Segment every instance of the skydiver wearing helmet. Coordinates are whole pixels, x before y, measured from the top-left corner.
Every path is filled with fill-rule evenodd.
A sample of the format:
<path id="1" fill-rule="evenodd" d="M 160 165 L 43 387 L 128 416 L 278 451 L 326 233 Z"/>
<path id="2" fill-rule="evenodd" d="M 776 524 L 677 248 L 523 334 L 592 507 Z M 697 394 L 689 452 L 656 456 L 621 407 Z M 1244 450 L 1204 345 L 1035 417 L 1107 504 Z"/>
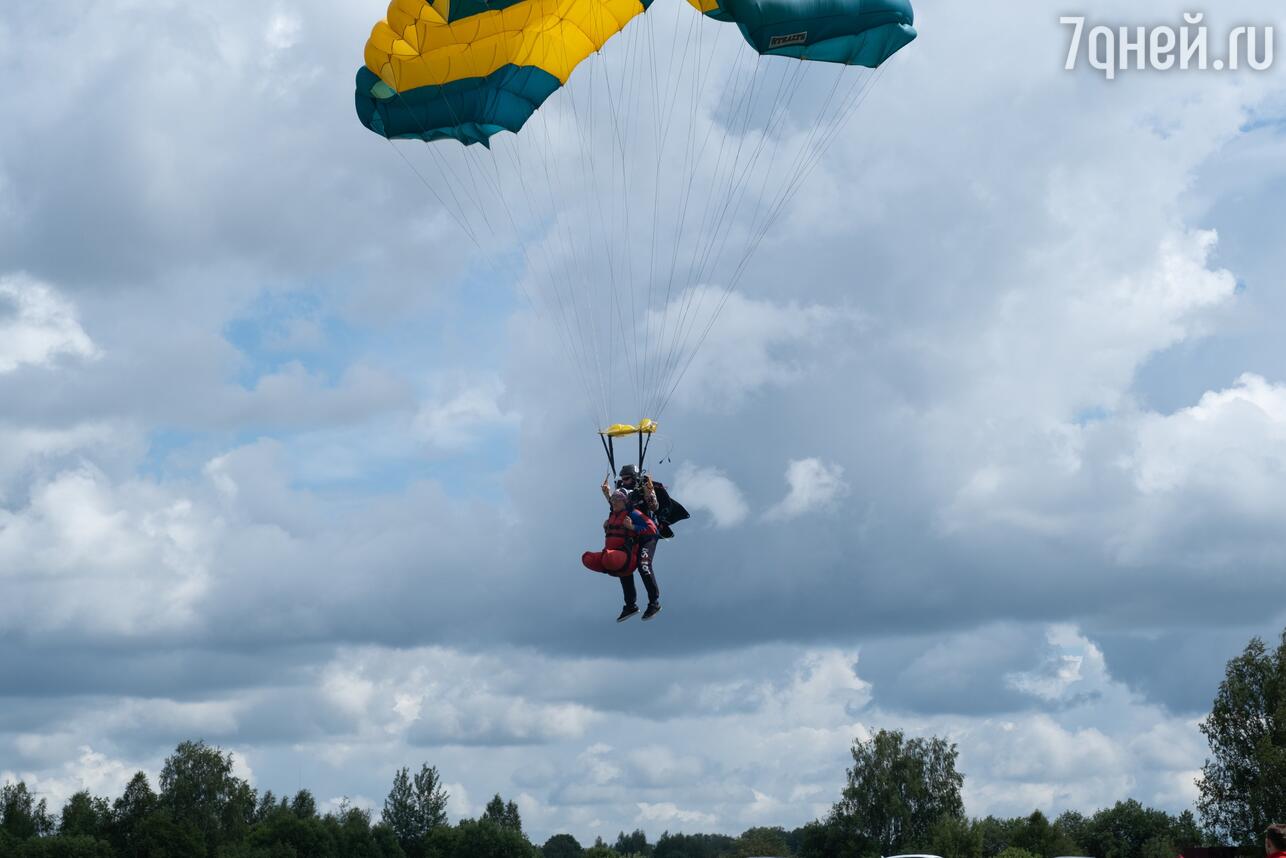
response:
<path id="1" fill-rule="evenodd" d="M 639 469 L 631 463 L 622 467 L 613 492 L 609 489 L 607 477 L 600 487 L 610 503 L 615 493 L 624 493 L 628 510 L 640 513 L 653 523 L 653 530 L 638 537 L 637 569 L 650 599 L 641 619 L 650 620 L 660 611 L 659 590 L 653 566 L 658 539 L 673 537 L 670 525 L 689 517 L 687 511 L 669 495 L 663 484 L 655 482 L 645 472 L 640 480 Z M 636 594 L 632 571 L 620 577 L 627 609 L 617 621 L 633 616 L 628 607 L 635 604 Z"/>
<path id="2" fill-rule="evenodd" d="M 659 523 L 657 519 L 659 504 L 654 484 L 648 475 L 640 482 L 638 469 L 632 464 L 626 464 L 620 470 L 619 478 L 616 482 L 616 491 L 626 493 L 628 508 L 639 512 L 654 523 L 653 532 L 640 537 L 637 564 L 638 571 L 647 592 L 649 601 L 641 619 L 651 620 L 661 609 L 659 602 L 659 590 L 653 569 L 653 561 L 659 536 Z M 635 592 L 632 573 L 628 578 L 622 576 L 621 581 L 627 604 L 632 604 Z"/>

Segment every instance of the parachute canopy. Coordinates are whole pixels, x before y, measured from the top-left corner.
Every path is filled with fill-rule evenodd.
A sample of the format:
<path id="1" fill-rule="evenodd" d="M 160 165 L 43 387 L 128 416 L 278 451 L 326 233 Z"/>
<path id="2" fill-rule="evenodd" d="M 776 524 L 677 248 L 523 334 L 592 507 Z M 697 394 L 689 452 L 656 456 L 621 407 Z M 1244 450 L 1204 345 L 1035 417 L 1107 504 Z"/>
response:
<path id="1" fill-rule="evenodd" d="M 355 100 L 358 115 L 365 127 L 389 139 L 456 140 L 464 144 L 484 143 L 501 130 L 517 132 L 552 93 L 565 84 L 574 68 L 647 8 L 653 0 L 392 0 L 385 20 L 376 24 L 365 48 L 365 65 L 357 71 Z M 759 53 L 875 68 L 916 37 L 909 0 L 687 0 L 694 8 L 713 19 L 737 23 L 747 42 Z"/>
<path id="2" fill-rule="evenodd" d="M 775 227 L 876 81 L 886 60 L 916 37 L 909 0 L 518 0 L 393 0 L 367 41 L 354 95 L 363 125 L 384 138 L 426 145 L 390 144 L 412 170 L 403 187 L 419 182 L 476 248 L 461 282 L 515 290 L 549 326 L 540 336 L 564 350 L 610 461 L 618 438 L 636 435 L 640 465 L 663 414 L 743 276 L 749 275 L 762 296 L 789 289 L 792 231 Z M 716 360 L 697 365 L 695 398 L 720 398 Z M 761 244 L 776 245 L 785 253 L 751 264 Z M 432 280 L 438 272 L 422 261 L 408 269 L 417 278 Z M 651 415 L 636 425 L 612 422 L 621 415 Z M 851 280 L 860 286 L 861 268 L 855 264 Z"/>
<path id="3" fill-rule="evenodd" d="M 455 139 L 466 144 L 485 143 L 500 130 L 517 132 L 544 100 L 566 82 L 573 69 L 647 7 L 651 0 L 497 0 L 487 3 L 471 0 L 392 0 L 385 20 L 376 24 L 365 48 L 365 65 L 357 72 L 356 109 L 362 123 L 386 138 Z"/>

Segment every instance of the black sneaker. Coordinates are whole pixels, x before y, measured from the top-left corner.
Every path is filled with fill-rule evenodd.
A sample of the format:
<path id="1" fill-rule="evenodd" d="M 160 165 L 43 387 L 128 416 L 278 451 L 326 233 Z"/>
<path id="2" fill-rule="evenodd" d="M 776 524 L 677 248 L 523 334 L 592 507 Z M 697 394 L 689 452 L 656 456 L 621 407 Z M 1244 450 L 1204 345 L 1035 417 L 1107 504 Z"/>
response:
<path id="1" fill-rule="evenodd" d="M 622 622 L 640 612 L 639 609 L 636 605 L 625 605 L 617 619 L 617 623 Z"/>
<path id="2" fill-rule="evenodd" d="M 660 612 L 661 606 L 659 603 L 654 602 L 649 603 L 642 617 L 643 621 L 651 620 L 653 618 Z"/>

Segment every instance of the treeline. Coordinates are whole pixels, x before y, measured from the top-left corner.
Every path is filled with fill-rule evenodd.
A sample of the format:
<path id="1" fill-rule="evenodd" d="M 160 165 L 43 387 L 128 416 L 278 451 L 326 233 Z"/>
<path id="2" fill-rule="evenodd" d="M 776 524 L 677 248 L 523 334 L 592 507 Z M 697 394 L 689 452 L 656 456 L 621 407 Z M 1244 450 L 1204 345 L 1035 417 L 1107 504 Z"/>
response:
<path id="1" fill-rule="evenodd" d="M 377 822 L 367 810 L 346 805 L 321 814 L 312 793 L 303 789 L 290 797 L 258 792 L 234 774 L 232 756 L 201 742 L 183 742 L 165 763 L 155 792 L 144 773 L 138 772 L 114 802 L 83 791 L 72 796 L 56 816 L 21 782 L 0 788 L 0 856 L 19 858 L 372 858 L 743 858 L 750 856 L 794 856 L 812 858 L 927 852 L 949 858 L 1055 858 L 1071 854 L 1102 858 L 1174 858 L 1180 848 L 1203 841 L 1191 812 L 1175 817 L 1128 800 L 1088 817 L 1068 811 L 1051 822 L 1038 811 L 1020 819 L 966 819 L 958 793 L 964 780 L 955 770 L 955 748 L 938 739 L 906 739 L 897 731 L 882 731 L 869 741 L 855 743 L 847 785 L 828 817 L 793 830 L 776 827 L 751 828 L 740 835 L 665 833 L 653 844 L 642 830 L 619 834 L 611 845 L 600 839 L 585 847 L 569 834 L 557 834 L 538 847 L 525 836 L 518 806 L 495 795 L 480 817 L 450 824 L 446 811 L 448 797 L 433 766 L 398 770 Z"/>
<path id="2" fill-rule="evenodd" d="M 437 770 L 425 765 L 415 775 L 406 769 L 398 771 L 377 823 L 366 810 L 346 804 L 322 814 L 309 790 L 301 790 L 292 797 L 261 793 L 233 774 L 232 756 L 201 742 L 182 742 L 165 763 L 155 792 L 143 771 L 134 775 L 121 796 L 112 802 L 84 791 L 73 794 L 56 818 L 22 781 L 0 787 L 0 858 L 341 858 L 540 858 L 541 852 L 524 836 L 518 806 L 495 795 L 480 817 L 449 824 L 446 815 L 447 794 L 440 785 Z"/>
<path id="3" fill-rule="evenodd" d="M 641 829 L 584 847 L 571 834 L 557 834 L 538 847 L 525 836 L 517 804 L 495 795 L 480 817 L 451 824 L 446 815 L 447 795 L 433 766 L 398 770 L 377 822 L 367 810 L 345 804 L 321 814 L 307 789 L 290 797 L 261 794 L 233 774 L 232 756 L 201 742 L 183 742 L 165 762 L 155 792 L 144 773 L 138 772 L 115 801 L 79 791 L 56 815 L 20 781 L 0 787 L 0 858 L 450 858 L 749 858 L 754 855 L 799 858 L 874 858 L 901 853 L 928 853 L 946 858 L 1054 858 L 1077 855 L 1098 858 L 1174 858 L 1188 847 L 1226 843 L 1242 847 L 1246 855 L 1263 855 L 1263 831 L 1270 822 L 1286 820 L 1286 631 L 1275 651 L 1256 638 L 1229 664 L 1209 716 L 1200 723 L 1212 751 L 1197 782 L 1204 831 L 1190 811 L 1174 816 L 1129 799 L 1087 816 L 1067 811 L 1051 821 L 1039 811 L 1016 819 L 969 818 L 964 814 L 956 746 L 937 737 L 908 739 L 900 731 L 883 731 L 851 746 L 853 765 L 838 799 L 825 817 L 790 831 L 777 827 L 751 828 L 740 835 L 665 833 L 653 844 Z"/>

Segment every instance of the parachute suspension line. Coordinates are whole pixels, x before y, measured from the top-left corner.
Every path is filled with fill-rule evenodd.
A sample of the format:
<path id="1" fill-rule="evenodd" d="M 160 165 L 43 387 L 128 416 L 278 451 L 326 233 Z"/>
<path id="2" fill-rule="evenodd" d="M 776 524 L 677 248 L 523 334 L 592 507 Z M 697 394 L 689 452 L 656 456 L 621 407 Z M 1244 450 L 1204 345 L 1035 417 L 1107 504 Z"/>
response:
<path id="1" fill-rule="evenodd" d="M 671 297 L 677 271 L 679 255 L 683 241 L 695 179 L 695 170 L 691 168 L 692 158 L 704 152 L 714 127 L 713 118 L 708 126 L 706 136 L 700 147 L 696 146 L 696 136 L 698 108 L 704 94 L 704 82 L 715 54 L 715 50 L 708 50 L 709 60 L 703 71 L 700 49 L 693 62 L 693 87 L 690 118 L 684 151 L 683 173 L 686 177 L 679 207 L 679 216 L 676 222 L 665 298 L 662 308 L 661 333 L 658 348 L 657 380 L 664 379 L 664 356 L 667 348 L 666 342 L 670 329 L 669 318 L 672 302 Z M 735 73 L 741 66 L 742 53 L 739 52 L 729 79 L 735 81 L 739 90 L 741 77 Z M 726 137 L 722 137 L 714 175 L 716 176 L 723 159 Z M 686 66 L 686 55 L 683 62 Z"/>
<path id="2" fill-rule="evenodd" d="M 882 66 L 869 73 L 859 72 L 859 81 L 854 84 L 855 92 L 850 93 L 836 121 L 827 132 L 821 144 L 811 157 L 810 162 L 788 194 L 772 212 L 754 244 L 748 251 L 730 283 L 730 287 L 706 327 L 696 347 L 679 373 L 662 406 L 663 411 L 691 364 L 693 358 L 708 334 L 731 292 L 744 272 L 747 262 L 768 230 L 786 205 L 820 161 L 821 155 L 847 123 L 855 111 L 861 105 L 884 71 Z"/>
<path id="3" fill-rule="evenodd" d="M 598 63 L 602 67 L 611 131 L 608 150 L 613 156 L 610 161 L 610 172 L 606 178 L 612 190 L 609 200 L 618 199 L 622 201 L 621 219 L 625 226 L 623 241 L 625 246 L 624 257 L 620 262 L 620 277 L 613 277 L 613 301 L 619 336 L 609 336 L 609 343 L 620 342 L 635 389 L 640 385 L 639 371 L 641 362 L 638 357 L 633 323 L 636 316 L 635 296 L 632 286 L 632 262 L 628 226 L 628 183 L 624 166 L 624 151 L 620 136 L 610 71 L 606 63 Z M 621 235 L 621 230 L 615 228 L 616 209 L 609 204 L 608 230 L 614 235 Z M 616 151 L 621 154 L 622 175 L 620 193 L 616 194 Z M 608 253 L 609 265 L 616 271 L 614 242 L 609 239 L 604 244 Z M 629 298 L 628 313 L 620 291 L 623 287 Z"/>
<path id="4" fill-rule="evenodd" d="M 503 181 L 500 174 L 498 157 L 488 157 L 492 164 L 495 177 L 494 189 L 501 202 L 511 226 L 522 248 L 528 270 L 536 277 L 540 276 L 528 250 L 528 242 L 521 233 L 508 202 L 507 196 L 503 190 Z M 589 382 L 585 370 L 583 356 L 578 358 L 576 351 L 580 348 L 583 352 L 583 343 L 571 335 L 560 338 L 564 340 L 569 357 L 575 365 L 585 387 L 587 395 L 592 399 Z M 550 251 L 544 242 L 537 241 L 552 290 L 562 303 L 562 293 L 558 286 L 558 277 L 550 258 Z M 520 186 L 528 203 L 529 213 L 532 209 L 521 167 L 517 171 Z M 570 334 L 567 314 L 560 310 L 561 323 L 565 334 Z"/>
<path id="5" fill-rule="evenodd" d="M 754 216 L 751 229 L 751 240 L 711 314 L 692 348 L 688 349 L 686 344 L 678 353 L 685 357 L 674 381 L 655 413 L 662 413 L 710 332 L 747 267 L 747 263 L 789 200 L 802 184 L 803 180 L 820 159 L 820 155 L 846 121 L 858 102 L 854 100 L 846 104 L 841 114 L 823 134 L 823 141 L 817 145 L 817 132 L 823 125 L 814 122 L 807 141 L 796 155 L 797 166 L 787 173 L 789 178 L 775 194 L 775 199 Z M 837 74 L 836 83 L 821 111 L 821 116 L 826 116 L 840 79 Z M 717 257 L 723 254 L 722 244 Z"/>
<path id="6" fill-rule="evenodd" d="M 714 223 L 726 225 L 721 234 L 716 228 L 705 247 L 689 287 L 701 281 L 722 256 L 722 251 L 740 212 L 754 176 L 754 169 L 761 159 L 766 145 L 771 140 L 771 153 L 767 163 L 773 163 L 781 142 L 781 129 L 788 114 L 788 105 L 794 100 L 805 73 L 806 64 L 802 61 L 792 64 L 789 72 L 784 72 L 770 109 L 769 120 L 746 164 L 735 180 L 731 189 L 732 193 L 724 200 L 723 207 Z M 764 194 L 771 174 L 765 169 L 758 193 Z"/>
<path id="7" fill-rule="evenodd" d="M 605 252 L 609 291 L 608 300 L 609 309 L 607 339 L 601 346 L 608 356 L 608 373 L 598 372 L 599 383 L 606 409 L 610 412 L 614 406 L 610 381 L 614 373 L 616 350 L 612 348 L 610 333 L 610 320 L 619 313 L 615 264 L 608 241 L 606 219 L 599 187 L 596 131 L 598 124 L 595 95 L 597 66 L 602 64 L 597 62 L 587 65 L 588 78 L 587 99 L 583 109 L 577 105 L 576 92 L 572 90 L 570 99 L 576 128 L 573 135 L 577 140 L 581 154 L 582 170 L 587 163 L 596 217 L 590 217 L 583 227 L 588 236 L 590 249 L 601 248 Z M 586 300 L 592 302 L 593 288 L 588 278 L 598 276 L 597 257 L 592 255 L 586 268 L 581 274 Z M 596 359 L 600 350 L 600 330 L 593 323 L 585 326 L 586 335 L 592 339 Z M 595 5 L 595 15 L 601 15 L 601 10 Z M 598 318 L 598 313 L 591 311 L 591 318 Z"/>
<path id="8" fill-rule="evenodd" d="M 646 279 L 646 295 L 644 315 L 644 386 L 642 390 L 646 402 L 648 379 L 652 372 L 652 297 L 655 274 L 655 260 L 657 249 L 658 216 L 660 205 L 660 189 L 662 153 L 662 129 L 660 121 L 660 101 L 657 83 L 658 75 L 649 75 L 652 94 L 652 116 L 653 120 L 655 168 L 653 186 L 652 218 L 650 236 L 650 251 L 648 255 L 648 269 Z M 643 15 L 651 60 L 650 69 L 658 68 L 653 16 Z"/>
<path id="9" fill-rule="evenodd" d="M 846 124 L 848 119 L 864 99 L 879 76 L 880 69 L 874 73 L 856 75 L 844 97 L 834 123 L 823 131 L 819 142 L 810 137 L 809 146 L 802 150 L 788 182 L 781 188 L 778 196 L 767 210 L 766 215 L 734 272 L 732 284 L 738 282 L 745 270 L 751 257 L 773 224 L 820 161 L 822 154 Z M 823 109 L 829 111 L 829 105 L 844 73 L 842 69 Z"/>
<path id="10" fill-rule="evenodd" d="M 597 348 L 597 343 L 590 335 L 580 313 L 580 302 L 576 300 L 576 274 L 583 281 L 586 267 L 585 254 L 576 232 L 571 229 L 566 218 L 555 212 L 549 235 L 552 240 L 558 242 L 564 258 L 571 256 L 576 264 L 562 266 L 564 285 L 567 291 L 565 297 L 555 281 L 551 286 L 559 300 L 558 309 L 569 339 L 579 343 L 582 357 L 577 361 L 577 370 L 584 375 L 588 374 L 591 360 L 597 364 L 597 354 L 592 358 L 587 356 L 589 350 Z M 550 156 L 549 126 L 561 112 L 538 112 L 537 116 L 542 132 L 538 138 L 542 145 L 541 159 L 548 200 L 552 200 L 555 187 L 565 187 L 562 177 L 560 160 Z M 595 421 L 596 429 L 606 418 L 607 406 L 601 375 L 597 379 L 597 395 L 591 390 L 588 396 L 589 403 L 598 405 Z M 592 290 L 581 289 L 589 295 L 587 313 L 592 318 Z M 551 163 L 558 174 L 557 180 L 551 173 Z M 520 158 L 520 146 L 514 145 L 516 156 Z M 572 310 L 570 315 L 567 309 L 569 304 Z"/>
<path id="11" fill-rule="evenodd" d="M 511 277 L 506 277 L 501 271 L 493 255 L 483 249 L 474 230 L 467 227 L 466 232 L 490 267 L 497 280 L 513 279 L 529 305 L 540 314 L 536 304 L 526 287 L 522 273 L 515 271 Z M 466 211 L 451 183 L 451 178 L 455 178 L 457 185 L 464 186 L 458 169 L 453 168 L 442 153 L 426 139 L 425 148 L 437 162 L 451 195 L 462 215 Z M 577 343 L 575 337 L 562 337 L 560 339 L 569 360 L 575 367 L 589 399 L 592 401 L 591 388 L 585 370 L 585 362 L 577 357 L 575 353 Z M 468 154 L 469 147 L 465 146 L 462 154 L 476 198 L 483 204 L 478 206 L 480 215 L 495 239 L 495 232 L 486 213 L 485 198 L 478 190 L 478 186 Z M 526 243 L 518 233 L 517 226 L 507 206 L 499 178 L 498 165 L 493 161 L 498 179 L 494 187 L 496 195 L 504 206 L 515 234 L 518 238 L 529 270 L 534 270 L 534 266 L 526 250 Z M 443 199 L 407 158 L 398 149 L 398 153 L 441 203 Z M 428 133 L 414 111 L 409 108 L 399 91 L 398 96 L 427 139 Z M 453 106 L 443 93 L 442 98 L 455 121 L 459 123 L 460 119 Z M 567 328 L 565 313 L 562 327 Z"/>
<path id="12" fill-rule="evenodd" d="M 746 163 L 742 166 L 742 157 L 755 104 L 754 93 L 749 94 L 743 105 L 741 129 L 737 129 L 735 116 L 732 134 L 737 135 L 737 147 L 727 177 L 715 197 L 716 203 L 707 210 L 701 233 L 702 244 L 698 247 L 681 295 L 683 302 L 675 328 L 670 354 L 666 356 L 665 377 L 670 377 L 687 344 L 693 316 L 705 304 L 707 290 L 694 288 L 702 280 L 712 247 L 722 234 L 733 228 L 734 217 L 729 217 L 729 207 L 745 195 L 748 177 L 763 150 L 764 141 L 769 139 L 774 130 L 775 111 L 782 104 L 787 78 L 783 76 L 778 83 L 769 124 L 760 135 Z M 762 68 L 756 64 L 756 78 Z"/>
<path id="13" fill-rule="evenodd" d="M 490 158 L 497 179 L 492 189 L 501 204 L 522 252 L 527 271 L 536 274 L 536 267 L 527 250 L 527 242 L 521 234 L 508 203 L 499 174 L 499 165 L 496 159 Z M 578 358 L 575 352 L 579 344 L 574 336 L 561 338 L 569 358 L 575 366 L 588 393 L 589 387 L 584 360 Z M 470 147 L 465 145 L 462 156 L 476 198 L 485 203 L 485 198 L 478 189 L 478 178 L 475 174 L 473 160 L 469 155 Z M 443 101 L 455 122 L 459 124 L 461 119 L 448 99 L 441 93 Z M 495 231 L 487 217 L 486 204 L 479 205 L 479 212 L 494 236 Z M 526 294 L 526 290 L 523 272 L 515 272 L 514 280 Z M 426 140 L 426 147 L 441 160 L 443 156 Z M 482 176 L 484 184 L 487 176 L 479 164 L 477 174 Z M 562 313 L 564 330 L 569 327 L 566 313 Z"/>
<path id="14" fill-rule="evenodd" d="M 389 142 L 422 182 L 445 207 L 445 203 L 435 189 L 431 187 L 425 178 L 395 145 L 390 139 Z M 459 214 L 457 222 L 463 221 L 468 222 L 466 211 L 448 177 L 446 181 L 447 188 Z M 406 101 L 401 92 L 395 92 L 399 101 L 406 109 L 424 135 L 428 137 L 428 131 L 420 120 L 414 109 Z M 431 155 L 437 158 L 444 173 L 452 172 L 443 159 L 442 154 L 430 148 Z M 471 224 L 466 231 L 474 243 L 481 249 L 476 233 Z"/>
<path id="15" fill-rule="evenodd" d="M 435 189 L 409 159 L 402 153 L 391 139 L 386 138 L 390 147 L 403 161 L 411 170 L 421 183 L 435 198 L 443 210 L 447 212 L 478 250 L 481 250 L 481 245 L 473 231 L 467 223 L 456 215 L 455 211 L 448 206 Z"/>
<path id="16" fill-rule="evenodd" d="M 700 228 L 696 233 L 689 266 L 679 293 L 678 321 L 670 326 L 670 341 L 663 358 L 661 370 L 661 386 L 666 385 L 672 374 L 676 354 L 680 351 L 687 319 L 697 292 L 691 289 L 695 274 L 694 265 L 701 259 L 703 243 L 708 242 L 720 223 L 719 219 L 726 210 L 727 201 L 737 186 L 739 168 L 762 75 L 763 58 L 755 54 L 753 70 L 748 74 L 733 70 L 730 74 L 736 75 L 734 83 L 745 77 L 746 85 L 739 90 L 734 86 L 733 109 L 725 128 L 719 134 L 719 152 L 712 174 L 712 185 Z M 712 121 L 707 131 L 706 142 L 716 127 Z M 703 142 L 699 149 L 706 150 L 708 143 Z M 729 146 L 734 140 L 735 144 L 730 153 Z M 728 163 L 729 153 L 732 160 Z"/>
<path id="17" fill-rule="evenodd" d="M 563 293 L 558 287 L 558 280 L 547 243 L 538 242 L 552 290 L 558 300 L 558 313 L 542 313 L 531 300 L 521 271 L 514 279 L 537 315 L 548 315 L 564 332 L 559 339 L 585 390 L 588 403 L 592 405 L 594 398 L 587 372 L 587 361 L 584 355 L 586 338 L 577 335 L 582 329 L 577 304 L 574 300 L 569 302 L 574 312 L 570 317 L 566 310 Z M 527 248 L 529 242 L 517 225 L 504 190 L 498 158 L 489 157 L 493 167 L 494 179 L 493 189 L 505 212 L 515 238 L 522 249 L 527 271 L 538 279 L 539 275 Z M 533 205 L 527 188 L 521 160 L 521 147 L 514 145 L 511 152 L 511 160 L 515 162 L 517 177 L 527 203 L 531 222 L 537 222 Z M 464 156 L 471 180 L 474 172 L 468 154 L 470 147 L 465 146 Z M 443 99 L 456 122 L 461 120 L 443 93 Z M 604 407 L 599 415 L 591 414 L 590 418 L 598 427 L 600 415 L 607 413 Z M 564 283 L 570 291 L 570 283 L 564 268 Z M 484 5 L 490 7 L 490 0 L 484 0 Z M 479 164 L 479 174 L 486 174 Z"/>
<path id="18" fill-rule="evenodd" d="M 591 368 L 599 363 L 599 345 L 592 328 L 582 316 L 582 306 L 589 319 L 594 317 L 593 290 L 589 288 L 585 273 L 588 267 L 578 232 L 572 229 L 568 218 L 555 210 L 545 237 L 545 243 L 552 244 L 564 262 L 558 268 L 562 276 L 554 274 L 555 266 L 550 265 L 547 288 L 557 300 L 555 307 L 567 341 L 575 344 L 577 354 L 574 361 L 578 372 L 586 378 L 593 377 L 595 384 L 587 383 L 587 399 L 595 413 L 594 417 L 596 429 L 603 424 L 608 412 L 607 398 L 601 373 L 593 373 Z M 555 187 L 566 188 L 559 158 L 551 157 L 550 128 L 561 111 L 552 109 L 536 112 L 535 119 L 541 124 L 541 134 L 528 135 L 542 145 L 541 169 L 536 175 L 543 175 L 549 202 L 555 198 Z M 515 142 L 513 156 L 520 174 L 527 172 L 521 164 L 520 146 Z M 560 101 L 576 112 L 576 103 L 573 97 Z M 529 207 L 535 221 L 535 205 L 529 201 Z M 554 252 L 545 247 L 547 256 Z"/>
<path id="19" fill-rule="evenodd" d="M 392 140 L 388 140 L 389 145 L 403 161 L 422 184 L 438 202 L 442 209 L 454 220 L 478 251 L 481 258 L 485 260 L 493 275 L 498 280 L 504 280 L 505 276 L 492 256 L 486 252 L 467 218 L 463 218 L 463 207 L 456 206 L 461 209 L 459 215 L 441 196 L 438 191 L 415 165 Z M 539 312 L 535 300 L 522 282 L 521 278 L 514 278 L 518 284 L 523 297 L 532 309 Z M 579 372 L 583 384 L 589 394 L 589 386 L 583 372 Z M 580 369 L 579 362 L 575 361 L 573 356 L 569 351 L 568 358 Z M 451 170 L 444 162 L 442 166 L 445 174 Z M 567 346 L 567 339 L 562 342 Z M 454 197 L 454 189 L 450 190 Z"/>
<path id="20" fill-rule="evenodd" d="M 688 121 L 683 148 L 683 162 L 680 175 L 686 176 L 671 245 L 671 257 L 665 295 L 661 308 L 656 345 L 650 342 L 648 390 L 643 391 L 644 401 L 650 404 L 653 389 L 658 386 L 661 370 L 661 357 L 664 351 L 673 284 L 695 181 L 694 159 L 705 147 L 696 147 L 697 116 L 704 92 L 702 59 L 707 53 L 710 57 L 704 69 L 707 73 L 714 58 L 714 51 L 702 51 L 702 25 L 704 21 L 698 16 L 692 16 L 679 63 L 669 63 L 671 68 L 678 68 L 674 73 L 674 86 L 667 103 L 673 103 L 677 98 L 689 57 L 693 58 L 692 72 L 693 90 L 689 102 Z M 671 111 L 666 118 L 661 149 L 656 153 L 657 163 L 658 189 L 660 184 L 660 164 L 665 156 L 665 148 L 677 111 Z M 678 33 L 677 27 L 672 34 L 671 55 L 677 53 Z M 691 54 L 694 33 L 697 41 L 696 54 Z M 741 58 L 740 52 L 737 57 L 738 65 Z"/>
<path id="21" fill-rule="evenodd" d="M 775 128 L 774 121 L 784 100 L 787 79 L 784 75 L 778 83 L 769 115 L 769 123 L 761 134 L 750 159 L 743 164 L 742 159 L 751 121 L 755 113 L 756 99 L 764 65 L 764 59 L 756 54 L 755 67 L 740 98 L 734 99 L 734 110 L 725 132 L 721 134 L 720 153 L 713 172 L 715 183 L 710 203 L 704 213 L 692 257 L 694 261 L 689 267 L 680 296 L 680 309 L 662 365 L 662 384 L 666 386 L 683 354 L 695 301 L 698 311 L 703 304 L 707 292 L 693 288 L 701 275 L 708 249 L 721 234 L 733 226 L 727 215 L 730 204 L 745 187 L 747 176 L 764 144 Z M 724 169 L 725 153 L 729 138 L 736 139 L 731 165 Z"/>

